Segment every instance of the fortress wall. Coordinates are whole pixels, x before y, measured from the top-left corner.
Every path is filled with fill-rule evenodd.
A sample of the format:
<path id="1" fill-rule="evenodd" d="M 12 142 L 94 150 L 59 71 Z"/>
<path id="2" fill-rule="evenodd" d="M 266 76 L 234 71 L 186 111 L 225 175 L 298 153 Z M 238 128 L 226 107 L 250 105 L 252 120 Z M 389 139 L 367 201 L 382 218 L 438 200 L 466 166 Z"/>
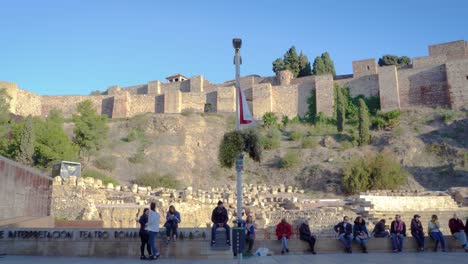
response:
<path id="1" fill-rule="evenodd" d="M 190 92 L 199 93 L 200 93 L 204 91 L 204 77 L 202 76 L 195 76 L 191 78 L 190 79 Z"/>
<path id="2" fill-rule="evenodd" d="M 315 76 L 308 76 L 310 77 L 305 77 L 304 81 L 298 84 L 297 89 L 297 115 L 301 116 L 302 117 L 306 115 L 308 111 L 308 106 L 309 108 L 307 101 L 310 96 L 312 91 L 315 90 Z"/>
<path id="3" fill-rule="evenodd" d="M 159 81 L 149 81 L 147 85 L 147 94 L 161 94 L 161 82 Z"/>
<path id="4" fill-rule="evenodd" d="M 392 65 L 393 66 L 387 66 L 379 68 L 379 89 L 381 110 L 385 112 L 385 111 L 389 111 L 397 109 L 400 109 L 399 87 L 398 84 L 398 73 L 396 67 Z"/>
<path id="5" fill-rule="evenodd" d="M 163 113 L 181 113 L 182 109 L 182 95 L 180 91 L 178 90 L 166 90 L 163 97 L 164 102 L 163 104 L 164 106 Z"/>
<path id="6" fill-rule="evenodd" d="M 467 43 L 463 40 L 458 40 L 460 41 L 455 41 L 441 44 L 431 45 L 428 47 L 429 51 L 429 56 L 441 56 L 439 55 L 445 56 L 449 59 L 456 59 L 463 58 L 466 54 L 467 50 L 466 49 Z"/>
<path id="7" fill-rule="evenodd" d="M 235 112 L 236 110 L 235 88 L 235 86 L 229 86 L 231 87 L 224 88 L 220 88 L 216 93 L 216 108 L 215 108 L 217 112 Z"/>
<path id="8" fill-rule="evenodd" d="M 402 108 L 412 106 L 422 105 L 431 107 L 442 106 L 449 106 L 449 101 L 447 79 L 445 69 L 445 65 L 440 65 L 427 68 L 419 69 L 404 69 L 398 71 L 398 80 L 400 100 L 400 104 Z"/>
<path id="9" fill-rule="evenodd" d="M 446 64 L 446 69 L 449 95 L 451 108 L 456 109 L 468 108 L 468 59 L 461 60 L 457 60 L 451 61 Z"/>
<path id="10" fill-rule="evenodd" d="M 42 108 L 41 96 L 18 88 L 17 92 L 16 113 L 18 115 L 24 116 L 33 115 L 33 116 L 37 115 L 41 115 L 41 106 Z"/>
<path id="11" fill-rule="evenodd" d="M 10 99 L 10 106 L 9 111 L 12 113 L 16 114 L 16 108 L 18 100 L 18 86 L 16 83 L 10 82 L 0 81 L 0 89 L 5 89 L 7 93 L 11 98 Z"/>
<path id="12" fill-rule="evenodd" d="M 366 59 L 364 60 L 354 61 L 352 63 L 353 71 L 353 75 L 356 79 L 362 76 L 373 75 L 377 74 L 378 72 L 378 67 L 374 58 L 370 59 Z"/>
<path id="13" fill-rule="evenodd" d="M 265 83 L 267 84 L 257 84 L 253 86 L 251 90 L 252 90 L 252 114 L 254 118 L 260 118 L 267 112 L 272 112 L 273 110 L 273 106 L 272 108 L 273 102 L 272 88 L 271 84 Z"/>
<path id="14" fill-rule="evenodd" d="M 350 91 L 350 94 L 353 98 L 359 95 L 363 95 L 366 97 L 375 96 L 379 96 L 379 75 L 375 74 L 371 75 L 361 76 L 356 78 L 350 79 L 345 79 L 334 81 L 345 87 L 348 87 Z"/>
<path id="15" fill-rule="evenodd" d="M 148 92 L 148 85 L 146 84 L 141 84 L 143 85 L 138 85 L 121 88 L 124 91 L 128 92 L 128 93 L 133 95 L 142 94 L 147 94 Z"/>
<path id="16" fill-rule="evenodd" d="M 182 110 L 185 109 L 193 109 L 196 111 L 204 112 L 204 106 L 206 102 L 206 94 L 203 93 L 199 93 L 191 92 L 189 93 L 181 93 Z"/>
<path id="17" fill-rule="evenodd" d="M 435 56 L 430 56 L 416 57 L 412 59 L 413 68 L 425 68 L 437 65 L 441 65 L 445 63 L 447 60 L 447 56 L 445 55 L 433 55 Z"/>
<path id="18" fill-rule="evenodd" d="M 298 85 L 292 85 L 290 86 L 273 86 L 271 90 L 272 90 L 272 106 L 273 112 L 277 113 L 280 118 L 284 115 L 290 118 L 295 118 L 298 114 L 297 108 L 298 102 Z"/>
<path id="19" fill-rule="evenodd" d="M 130 117 L 138 114 L 147 113 L 155 113 L 156 109 L 156 99 L 154 94 L 152 95 L 130 95 L 129 98 L 128 116 Z"/>
<path id="20" fill-rule="evenodd" d="M 316 82 L 315 86 L 316 94 L 316 107 L 317 113 L 323 112 L 325 115 L 329 117 L 333 116 L 334 108 L 334 92 L 333 88 L 334 86 L 333 81 L 333 77 L 330 73 L 329 75 L 324 75 L 316 76 Z"/>
<path id="21" fill-rule="evenodd" d="M 42 102 L 42 115 L 47 116 L 50 111 L 55 108 L 61 110 L 65 118 L 71 118 L 73 113 L 76 113 L 77 105 L 79 103 L 86 100 L 91 100 L 94 106 L 100 114 L 108 113 L 112 113 L 112 109 L 108 109 L 110 108 L 104 104 L 104 110 L 103 107 L 103 100 L 113 98 L 113 96 L 42 96 L 41 100 Z"/>

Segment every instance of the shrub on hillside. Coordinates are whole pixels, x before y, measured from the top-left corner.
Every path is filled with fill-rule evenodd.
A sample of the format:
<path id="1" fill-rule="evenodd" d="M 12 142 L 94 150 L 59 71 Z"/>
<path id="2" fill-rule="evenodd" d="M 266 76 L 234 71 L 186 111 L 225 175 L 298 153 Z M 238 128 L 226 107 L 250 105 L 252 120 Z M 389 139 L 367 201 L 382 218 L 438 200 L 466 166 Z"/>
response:
<path id="1" fill-rule="evenodd" d="M 301 140 L 304 136 L 304 134 L 298 131 L 292 131 L 289 135 L 289 139 L 293 141 L 297 141 Z"/>
<path id="2" fill-rule="evenodd" d="M 371 122 L 373 130 L 374 129 L 382 129 L 396 126 L 398 123 L 400 115 L 401 114 L 399 110 L 395 110 L 384 113 L 380 111 L 377 112 L 376 116 L 372 118 Z"/>
<path id="3" fill-rule="evenodd" d="M 235 131 L 229 132 L 225 134 L 219 148 L 218 159 L 220 163 L 221 167 L 232 168 L 237 159 L 241 153 L 245 152 L 255 161 L 259 162 L 261 158 L 262 150 L 259 136 L 257 131 L 251 129 L 240 131 Z"/>
<path id="4" fill-rule="evenodd" d="M 82 177 L 89 177 L 102 180 L 103 184 L 111 183 L 115 185 L 120 185 L 120 183 L 115 179 L 105 174 L 95 170 L 86 169 L 88 170 L 84 170 L 82 174 Z"/>
<path id="5" fill-rule="evenodd" d="M 141 186 L 149 186 L 153 188 L 163 187 L 165 188 L 180 189 L 182 186 L 181 182 L 178 180 L 173 176 L 168 174 L 164 175 L 161 175 L 157 173 L 153 172 L 154 173 L 146 173 L 141 175 L 136 178 L 135 183 Z"/>
<path id="6" fill-rule="evenodd" d="M 97 158 L 94 162 L 95 166 L 100 169 L 105 170 L 112 171 L 116 168 L 116 164 L 115 157 L 111 155 L 106 155 L 108 156 L 102 156 Z"/>
<path id="7" fill-rule="evenodd" d="M 278 118 L 275 113 L 271 112 L 268 112 L 264 114 L 262 118 L 263 120 L 263 125 L 266 127 L 276 127 L 278 123 Z"/>
<path id="8" fill-rule="evenodd" d="M 318 139 L 311 137 L 304 137 L 302 141 L 302 148 L 310 149 L 315 148 L 320 145 Z"/>
<path id="9" fill-rule="evenodd" d="M 356 193 L 369 190 L 386 189 L 396 189 L 406 183 L 408 174 L 390 153 L 382 152 L 374 156 L 370 156 L 363 158 L 353 158 L 346 164 L 343 171 L 342 184 L 345 190 L 349 193 Z"/>
<path id="10" fill-rule="evenodd" d="M 285 156 L 280 159 L 279 166 L 280 168 L 284 168 L 287 169 L 292 168 L 298 165 L 300 162 L 299 154 L 297 152 L 289 151 L 288 152 Z"/>
<path id="11" fill-rule="evenodd" d="M 268 150 L 275 149 L 279 147 L 280 147 L 281 139 L 281 133 L 278 129 L 274 128 L 271 128 L 266 131 L 265 135 L 261 135 L 260 139 L 260 143 L 264 149 Z"/>

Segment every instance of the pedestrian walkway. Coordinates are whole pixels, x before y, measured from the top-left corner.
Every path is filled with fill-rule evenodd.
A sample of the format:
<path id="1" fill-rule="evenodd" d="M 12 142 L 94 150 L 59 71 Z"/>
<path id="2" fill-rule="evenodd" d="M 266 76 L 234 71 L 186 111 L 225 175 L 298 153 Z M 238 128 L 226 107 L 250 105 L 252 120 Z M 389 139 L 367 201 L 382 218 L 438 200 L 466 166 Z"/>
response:
<path id="1" fill-rule="evenodd" d="M 447 263 L 465 263 L 468 256 L 468 253 L 456 252 L 445 253 L 441 252 L 436 253 L 430 252 L 423 253 L 374 253 L 364 254 L 360 253 L 346 254 L 327 254 L 307 255 L 293 255 L 262 257 L 253 257 L 244 259 L 242 263 L 251 264 L 255 263 L 264 264 L 281 264 L 279 263 L 304 264 L 316 263 L 325 264 L 340 264 L 344 263 L 349 264 L 378 263 L 376 264 L 412 264 L 416 263 L 420 264 Z M 28 263 L 41 264 L 60 264 L 64 263 L 71 264 L 92 264 L 96 263 L 103 264 L 128 264 L 147 263 L 150 261 L 142 261 L 138 259 L 96 258 L 58 257 L 12 256 L 0 257 L 0 264 L 24 264 Z M 232 259 L 218 260 L 200 259 L 191 260 L 189 259 L 160 259 L 156 261 L 152 261 L 152 263 L 181 264 L 214 264 L 218 263 L 227 264 L 233 264 L 238 263 L 238 260 Z"/>

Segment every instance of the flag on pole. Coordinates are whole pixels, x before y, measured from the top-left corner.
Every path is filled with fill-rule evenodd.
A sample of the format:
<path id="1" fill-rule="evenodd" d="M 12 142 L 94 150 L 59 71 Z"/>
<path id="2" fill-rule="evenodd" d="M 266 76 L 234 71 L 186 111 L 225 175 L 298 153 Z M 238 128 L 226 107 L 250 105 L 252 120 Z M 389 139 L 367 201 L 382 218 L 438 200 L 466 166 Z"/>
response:
<path id="1" fill-rule="evenodd" d="M 240 126 L 241 125 L 247 125 L 252 123 L 253 119 L 247 103 L 245 95 L 243 91 L 239 85 L 236 90 L 238 94 L 237 98 L 238 102 L 238 113 L 237 113 Z"/>

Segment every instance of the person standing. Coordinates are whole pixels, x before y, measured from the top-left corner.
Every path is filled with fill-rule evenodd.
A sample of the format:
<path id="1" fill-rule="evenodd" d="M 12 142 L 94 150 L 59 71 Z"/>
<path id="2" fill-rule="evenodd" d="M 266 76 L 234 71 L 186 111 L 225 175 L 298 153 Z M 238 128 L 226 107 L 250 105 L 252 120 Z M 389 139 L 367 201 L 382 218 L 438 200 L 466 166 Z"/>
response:
<path id="1" fill-rule="evenodd" d="M 369 238 L 369 236 L 365 221 L 364 220 L 361 216 L 359 216 L 355 219 L 354 223 L 353 232 L 354 241 L 355 239 L 361 247 L 363 253 L 368 253 L 367 248 L 367 242 Z"/>
<path id="2" fill-rule="evenodd" d="M 245 237 L 247 245 L 248 245 L 247 253 L 251 253 L 255 239 L 255 228 L 252 217 L 251 215 L 248 215 L 246 221 L 245 225 L 246 231 L 246 237 Z"/>
<path id="3" fill-rule="evenodd" d="M 462 220 L 459 217 L 457 213 L 454 213 L 453 217 L 449 221 L 449 227 L 452 234 L 460 243 L 463 248 L 464 248 L 466 252 L 468 252 L 468 248 L 467 239 L 465 232 L 465 227 Z"/>
<path id="4" fill-rule="evenodd" d="M 334 231 L 338 234 L 338 238 L 342 243 L 344 245 L 346 253 L 352 253 L 351 245 L 352 241 L 352 237 L 353 229 L 352 224 L 349 223 L 349 218 L 346 216 L 344 216 L 343 221 L 334 226 Z"/>
<path id="5" fill-rule="evenodd" d="M 406 227 L 405 223 L 401 220 L 401 216 L 397 214 L 394 221 L 392 221 L 391 226 L 391 230 L 390 230 L 392 242 L 393 252 L 402 252 L 404 239 L 406 236 Z"/>
<path id="6" fill-rule="evenodd" d="M 225 228 L 226 232 L 226 243 L 229 247 L 230 245 L 230 228 L 228 224 L 227 225 L 228 219 L 228 215 L 227 211 L 224 207 L 223 201 L 219 201 L 216 208 L 212 211 L 212 214 L 211 219 L 213 223 L 212 229 L 211 240 L 211 245 L 212 247 L 215 243 L 216 237 L 216 231 L 218 227 L 220 227 Z"/>
<path id="7" fill-rule="evenodd" d="M 412 236 L 416 239 L 418 245 L 418 249 L 421 251 L 424 251 L 425 238 L 424 237 L 424 232 L 422 224 L 420 220 L 420 216 L 416 214 L 413 218 L 411 222 L 411 232 Z"/>
<path id="8" fill-rule="evenodd" d="M 140 226 L 139 235 L 141 240 L 141 244 L 140 248 L 141 254 L 140 259 L 142 260 L 146 260 L 147 258 L 144 253 L 145 247 L 146 246 L 149 256 L 151 256 L 151 248 L 149 242 L 149 231 L 145 230 L 148 219 L 149 209 L 145 208 L 143 212 L 143 213 L 139 219 Z"/>
<path id="9" fill-rule="evenodd" d="M 446 251 L 445 240 L 441 231 L 440 230 L 440 223 L 439 223 L 437 215 L 432 215 L 431 219 L 428 224 L 429 235 L 435 242 L 434 252 L 436 252 L 438 247 L 439 242 L 441 243 L 441 247 L 443 252 L 445 252 Z"/>
<path id="10" fill-rule="evenodd" d="M 281 240 L 282 246 L 281 254 L 284 254 L 285 252 L 289 252 L 288 241 L 289 240 L 292 233 L 292 228 L 290 224 L 288 223 L 287 222 L 285 218 L 283 218 L 276 228 L 276 233 L 278 240 Z"/>
<path id="11" fill-rule="evenodd" d="M 309 244 L 311 253 L 315 255 L 316 253 L 314 249 L 314 248 L 316 241 L 316 237 L 311 233 L 309 225 L 309 221 L 306 217 L 306 219 L 304 219 L 299 229 L 300 239 L 301 240 L 305 241 Z"/>
<path id="12" fill-rule="evenodd" d="M 166 236 L 167 238 L 166 243 L 169 243 L 171 238 L 171 232 L 174 243 L 176 241 L 177 235 L 178 224 L 181 222 L 181 218 L 180 214 L 175 208 L 173 205 L 170 205 L 169 209 L 166 215 L 166 222 L 164 226 L 165 226 L 166 230 Z"/>
<path id="13" fill-rule="evenodd" d="M 160 256 L 155 244 L 155 239 L 156 235 L 159 231 L 160 219 L 160 215 L 159 213 L 155 211 L 156 205 L 153 201 L 150 206 L 150 209 L 148 217 L 148 222 L 146 226 L 146 229 L 149 233 L 149 242 L 151 247 L 152 255 L 150 255 L 150 260 L 154 260 L 159 258 Z"/>

